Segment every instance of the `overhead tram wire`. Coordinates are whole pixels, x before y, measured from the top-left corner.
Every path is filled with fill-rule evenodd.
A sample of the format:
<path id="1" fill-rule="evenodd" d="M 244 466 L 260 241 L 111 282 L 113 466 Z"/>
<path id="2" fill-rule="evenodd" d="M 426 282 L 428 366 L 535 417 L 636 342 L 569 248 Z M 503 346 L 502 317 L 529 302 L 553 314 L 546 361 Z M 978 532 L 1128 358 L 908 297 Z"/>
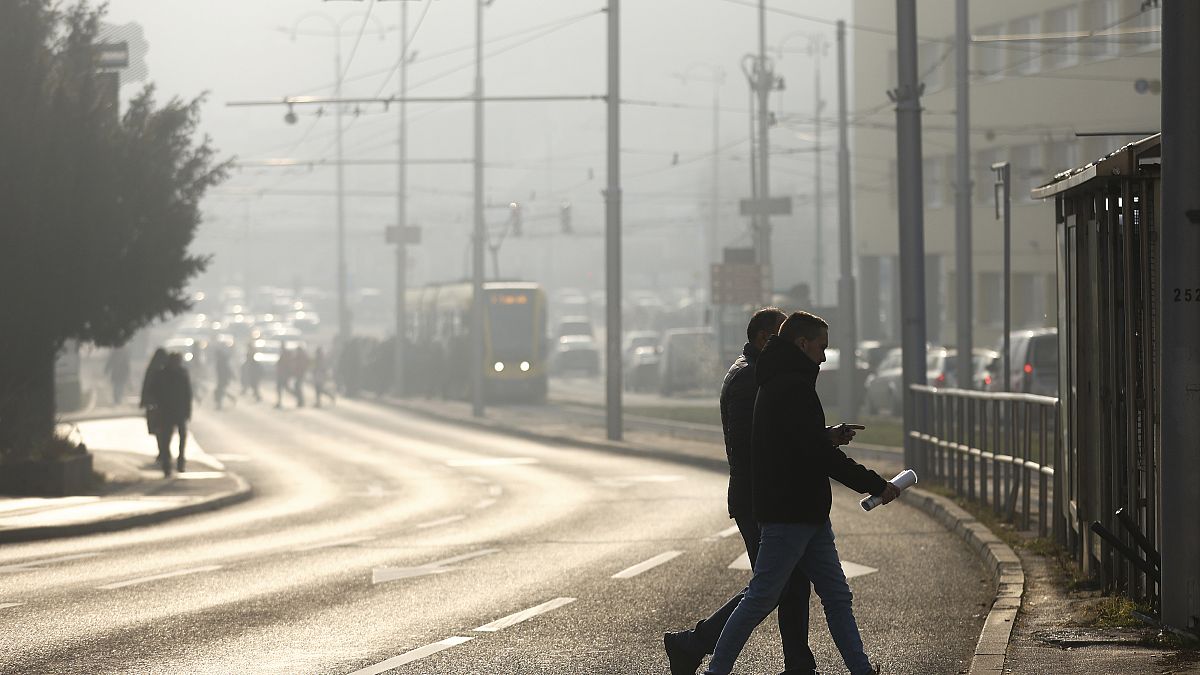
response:
<path id="1" fill-rule="evenodd" d="M 341 73 L 338 79 L 344 84 L 346 76 L 349 72 L 352 65 L 367 25 L 371 18 L 371 14 L 375 4 L 375 0 L 368 0 L 368 4 L 363 16 L 363 19 L 360 25 L 352 48 Z"/>

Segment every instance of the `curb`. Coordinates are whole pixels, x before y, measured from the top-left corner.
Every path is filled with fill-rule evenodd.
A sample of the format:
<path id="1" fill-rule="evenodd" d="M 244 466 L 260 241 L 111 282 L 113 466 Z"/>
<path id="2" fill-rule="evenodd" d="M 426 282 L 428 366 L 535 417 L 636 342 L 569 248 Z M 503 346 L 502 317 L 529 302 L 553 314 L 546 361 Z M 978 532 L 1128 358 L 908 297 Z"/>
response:
<path id="1" fill-rule="evenodd" d="M 253 495 L 253 487 L 238 474 L 228 473 L 229 477 L 235 480 L 237 487 L 201 500 L 175 507 L 166 508 L 155 511 L 93 521 L 60 525 L 11 529 L 0 532 L 0 543 L 14 543 L 116 531 L 157 523 L 187 515 L 214 510 L 249 500 Z"/>
<path id="2" fill-rule="evenodd" d="M 952 532 L 960 536 L 980 557 L 988 567 L 997 588 L 995 600 L 987 616 L 969 668 L 969 675 L 991 675 L 1003 673 L 1005 660 L 1012 629 L 1021 604 L 1025 579 L 1022 565 L 1016 553 L 985 526 L 951 500 L 916 488 L 910 488 L 900 495 L 903 501 L 924 511 Z"/>
<path id="3" fill-rule="evenodd" d="M 929 515 L 951 532 L 960 536 L 980 557 L 988 568 L 997 587 L 996 597 L 986 619 L 973 655 L 968 675 L 999 675 L 1004 673 L 1004 663 L 1013 625 L 1020 607 L 1024 588 L 1024 572 L 1019 558 L 1012 549 L 981 523 L 959 506 L 948 499 L 917 488 L 909 488 L 901 493 L 901 500 Z M 725 457 L 711 458 L 659 449 L 648 449 L 617 442 L 593 441 L 572 437 L 533 432 L 486 419 L 466 418 L 451 414 L 438 413 L 394 399 L 384 399 L 380 404 L 430 418 L 540 442 L 548 442 L 592 449 L 619 454 L 654 457 L 723 472 L 728 469 Z M 894 458 L 897 452 L 884 446 L 857 447 L 860 453 L 880 457 Z"/>

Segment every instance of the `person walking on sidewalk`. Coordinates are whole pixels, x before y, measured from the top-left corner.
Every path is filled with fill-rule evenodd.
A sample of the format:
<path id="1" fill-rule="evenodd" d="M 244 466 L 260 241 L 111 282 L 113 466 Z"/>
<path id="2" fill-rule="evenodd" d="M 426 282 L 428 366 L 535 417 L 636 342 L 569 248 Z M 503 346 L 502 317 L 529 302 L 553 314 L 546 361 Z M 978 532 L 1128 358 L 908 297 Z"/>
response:
<path id="1" fill-rule="evenodd" d="M 169 477 L 171 473 L 171 453 L 170 448 L 172 437 L 177 430 L 179 435 L 178 454 L 176 466 L 179 472 L 185 471 L 186 460 L 185 455 L 187 436 L 187 424 L 191 417 L 193 394 L 189 375 L 183 364 L 182 355 L 176 352 L 169 355 L 166 366 L 154 374 L 150 381 L 150 397 L 157 409 L 157 426 L 156 431 L 159 453 L 158 457 L 164 476 Z"/>
<path id="2" fill-rule="evenodd" d="M 167 363 L 168 357 L 167 351 L 161 347 L 156 349 L 148 363 L 144 373 L 139 402 L 139 407 L 145 410 L 148 434 L 156 435 L 158 426 L 158 410 L 152 398 L 153 394 L 151 386 L 152 381 Z"/>
<path id="3" fill-rule="evenodd" d="M 845 455 L 830 439 L 816 385 L 820 364 L 825 361 L 829 326 L 823 319 L 807 312 L 794 312 L 783 322 L 778 335 L 769 338 L 756 364 L 756 381 L 759 385 L 752 426 L 752 508 L 762 533 L 753 576 L 744 596 L 724 626 L 705 675 L 728 675 L 754 628 L 775 608 L 797 566 L 808 576 L 822 602 L 830 632 L 851 675 L 877 675 L 864 650 L 851 603 L 852 596 L 840 563 L 829 518 L 832 497 L 830 477 L 859 492 L 880 496 L 885 504 L 899 496 L 898 488 Z"/>
<path id="4" fill-rule="evenodd" d="M 775 307 L 766 307 L 754 313 L 747 326 L 747 341 L 741 354 L 729 368 L 721 387 L 720 407 L 729 471 L 728 496 L 728 514 L 734 519 L 745 545 L 752 566 L 758 558 L 760 534 L 758 523 L 754 520 L 751 487 L 751 433 L 757 387 L 755 379 L 755 365 L 769 338 L 777 333 L 787 314 Z M 778 620 L 785 658 L 785 673 L 803 675 L 815 673 L 815 659 L 808 645 L 810 583 L 801 569 L 796 568 L 779 600 Z M 707 618 L 698 622 L 694 629 L 664 633 L 664 645 L 673 675 L 693 675 L 705 656 L 712 653 L 726 622 L 746 593 L 744 588 Z"/>
<path id="5" fill-rule="evenodd" d="M 236 397 L 227 390 L 233 377 L 230 348 L 218 344 L 215 360 L 215 380 L 214 397 L 216 410 L 221 410 L 225 399 L 227 398 L 236 405 Z"/>
<path id="6" fill-rule="evenodd" d="M 304 392 L 304 384 L 309 367 L 309 358 L 306 351 L 302 345 L 299 345 L 292 350 L 290 362 L 291 366 L 292 388 L 292 392 L 296 400 L 297 407 L 304 407 L 305 403 Z"/>
<path id="7" fill-rule="evenodd" d="M 318 347 L 315 353 L 312 369 L 312 377 L 315 394 L 315 407 L 319 408 L 322 407 L 322 396 L 329 398 L 331 404 L 336 402 L 334 394 L 330 391 L 326 391 L 326 385 L 329 379 L 329 363 L 322 347 Z"/>
<path id="8" fill-rule="evenodd" d="M 241 394 L 245 396 L 248 392 L 254 395 L 256 402 L 262 402 L 262 396 L 260 391 L 261 367 L 257 359 L 257 351 L 253 338 L 247 346 L 245 359 L 241 367 Z"/>
<path id="9" fill-rule="evenodd" d="M 277 400 L 274 407 L 278 409 L 282 408 L 283 394 L 288 385 L 291 369 L 291 350 L 285 347 L 281 347 L 280 354 L 275 366 L 275 373 Z"/>

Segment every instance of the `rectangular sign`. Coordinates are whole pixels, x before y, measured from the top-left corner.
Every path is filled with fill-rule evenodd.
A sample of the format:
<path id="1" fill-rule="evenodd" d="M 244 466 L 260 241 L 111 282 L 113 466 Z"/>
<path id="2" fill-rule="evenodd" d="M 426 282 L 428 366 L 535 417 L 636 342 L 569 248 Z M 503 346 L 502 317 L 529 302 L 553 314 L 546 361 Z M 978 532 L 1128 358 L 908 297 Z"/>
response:
<path id="1" fill-rule="evenodd" d="M 726 263 L 722 264 L 713 264 L 711 268 L 711 300 L 713 304 L 751 304 L 763 302 L 764 284 L 764 266 L 756 263 Z"/>
<path id="2" fill-rule="evenodd" d="M 775 197 L 752 199 L 739 199 L 739 212 L 741 216 L 762 215 L 790 215 L 792 211 L 792 200 L 790 196 Z"/>

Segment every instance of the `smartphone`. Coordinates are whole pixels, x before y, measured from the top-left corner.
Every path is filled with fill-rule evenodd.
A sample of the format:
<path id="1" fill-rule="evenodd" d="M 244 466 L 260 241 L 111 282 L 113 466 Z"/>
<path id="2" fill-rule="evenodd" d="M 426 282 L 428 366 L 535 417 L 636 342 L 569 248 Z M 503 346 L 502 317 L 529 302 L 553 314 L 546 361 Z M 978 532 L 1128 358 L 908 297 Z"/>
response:
<path id="1" fill-rule="evenodd" d="M 842 427 L 854 430 L 865 430 L 866 426 L 865 425 L 848 423 L 842 423 L 841 425 Z"/>

